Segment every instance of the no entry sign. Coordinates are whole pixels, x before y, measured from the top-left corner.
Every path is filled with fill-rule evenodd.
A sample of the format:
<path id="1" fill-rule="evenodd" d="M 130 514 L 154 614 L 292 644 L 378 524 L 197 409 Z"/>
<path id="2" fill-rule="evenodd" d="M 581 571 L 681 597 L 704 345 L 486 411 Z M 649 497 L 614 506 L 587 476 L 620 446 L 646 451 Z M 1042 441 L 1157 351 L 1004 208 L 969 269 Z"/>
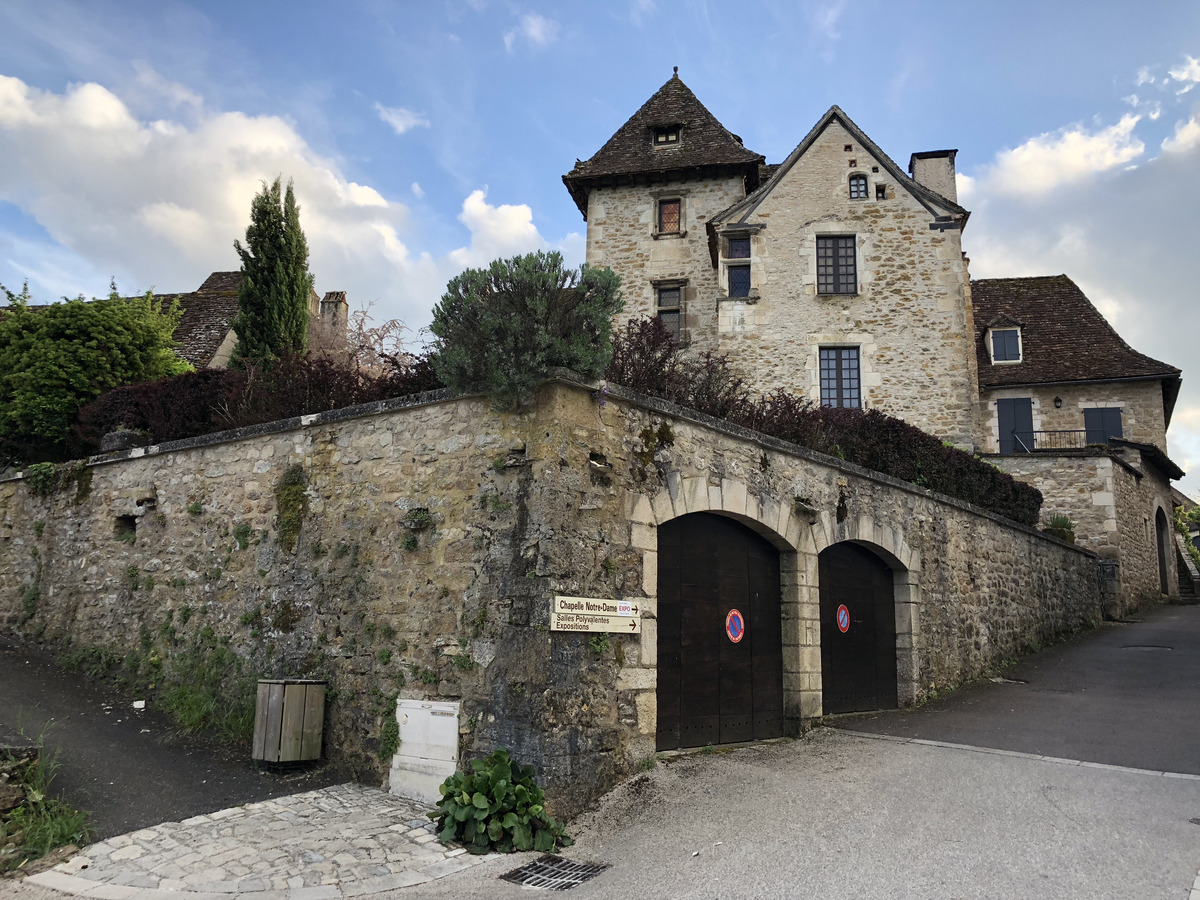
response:
<path id="1" fill-rule="evenodd" d="M 725 624 L 727 635 L 733 643 L 737 643 L 741 641 L 745 633 L 745 624 L 744 619 L 740 611 L 735 608 L 730 610 L 727 615 Z"/>
<path id="2" fill-rule="evenodd" d="M 850 615 L 847 607 L 843 604 L 838 607 L 836 614 L 836 619 L 839 630 L 843 633 L 847 633 L 850 622 Z"/>

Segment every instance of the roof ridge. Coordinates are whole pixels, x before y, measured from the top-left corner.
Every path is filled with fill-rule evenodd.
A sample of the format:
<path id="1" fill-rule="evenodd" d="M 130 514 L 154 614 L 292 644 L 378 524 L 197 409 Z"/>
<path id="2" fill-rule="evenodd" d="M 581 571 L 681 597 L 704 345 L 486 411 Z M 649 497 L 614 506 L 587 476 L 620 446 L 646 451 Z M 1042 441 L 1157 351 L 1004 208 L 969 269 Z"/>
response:
<path id="1" fill-rule="evenodd" d="M 740 221 L 744 221 L 777 185 L 835 118 L 873 155 L 877 157 L 883 166 L 911 193 L 929 210 L 928 200 L 957 215 L 961 215 L 964 223 L 970 214 L 965 208 L 912 178 L 857 125 L 837 104 L 833 104 L 818 120 L 801 141 L 775 169 L 770 178 L 755 191 L 739 202 L 713 216 L 710 221 L 714 222 L 730 220 L 741 214 Z"/>

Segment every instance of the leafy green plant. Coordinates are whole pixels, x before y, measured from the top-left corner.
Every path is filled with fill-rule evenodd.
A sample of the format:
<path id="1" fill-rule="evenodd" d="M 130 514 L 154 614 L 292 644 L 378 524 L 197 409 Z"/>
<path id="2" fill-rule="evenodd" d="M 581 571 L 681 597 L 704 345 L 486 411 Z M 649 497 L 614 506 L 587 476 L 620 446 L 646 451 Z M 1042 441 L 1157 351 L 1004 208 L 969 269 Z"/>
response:
<path id="1" fill-rule="evenodd" d="M 45 522 L 41 520 L 35 521 L 33 526 L 36 537 L 41 538 L 44 532 Z"/>
<path id="2" fill-rule="evenodd" d="M 252 533 L 252 529 L 247 523 L 240 523 L 234 527 L 232 534 L 237 543 L 239 549 L 244 550 L 248 548 L 249 544 L 249 540 Z"/>
<path id="3" fill-rule="evenodd" d="M 419 545 L 419 541 L 416 534 L 408 534 L 404 539 L 402 543 L 403 548 L 407 551 L 414 551 L 418 549 Z"/>
<path id="4" fill-rule="evenodd" d="M 1074 543 L 1075 536 L 1074 531 L 1074 526 L 1070 518 L 1064 514 L 1055 514 L 1048 519 L 1047 524 L 1042 528 L 1042 532 L 1070 543 Z"/>
<path id="5" fill-rule="evenodd" d="M 470 654 L 466 653 L 454 655 L 454 664 L 457 669 L 464 671 L 468 671 L 475 668 L 476 662 Z"/>
<path id="6" fill-rule="evenodd" d="M 23 803 L 0 816 L 0 846 L 14 843 L 15 847 L 11 853 L 0 854 L 0 873 L 19 869 L 27 862 L 41 857 L 54 848 L 68 844 L 85 844 L 89 837 L 89 813 L 72 808 L 61 799 L 50 794 L 50 787 L 59 765 L 55 754 L 42 753 L 43 736 L 38 736 L 39 755 L 21 759 L 6 753 L 0 754 L 0 765 L 9 772 L 9 784 L 18 788 L 23 796 Z"/>
<path id="7" fill-rule="evenodd" d="M 392 651 L 386 647 L 378 651 L 377 656 L 378 659 L 381 664 L 386 666 L 390 663 L 392 655 Z"/>
<path id="8" fill-rule="evenodd" d="M 188 514 L 194 517 L 197 517 L 203 514 L 204 510 L 203 504 L 199 501 L 192 501 L 186 508 Z"/>
<path id="9" fill-rule="evenodd" d="M 500 748 L 483 760 L 472 760 L 469 772 L 455 772 L 440 787 L 442 798 L 431 816 L 439 826 L 438 839 L 445 844 L 458 839 L 473 853 L 527 851 L 550 852 L 573 843 L 560 823 L 546 813 L 544 805 L 544 790 L 534 782 L 534 767 L 513 763 L 506 748 Z"/>
<path id="10" fill-rule="evenodd" d="M 601 633 L 590 637 L 588 643 L 590 651 L 597 657 L 601 657 L 611 648 L 611 641 L 608 633 Z"/>
<path id="11" fill-rule="evenodd" d="M 561 254 L 540 252 L 493 262 L 487 269 L 469 269 L 449 281 L 446 292 L 435 308 L 430 331 L 435 335 L 433 365 L 440 379 L 455 392 L 483 384 L 496 408 L 513 410 L 554 367 L 567 367 L 590 379 L 599 376 L 612 354 L 611 319 L 622 307 L 618 276 L 609 269 L 584 267 L 577 271 L 564 268 Z"/>
<path id="12" fill-rule="evenodd" d="M 46 496 L 61 486 L 61 476 L 57 466 L 51 462 L 32 463 L 25 469 L 24 476 L 25 483 L 31 492 L 38 496 Z"/>
<path id="13" fill-rule="evenodd" d="M 378 756 L 379 760 L 386 760 L 395 755 L 399 748 L 400 742 L 398 721 L 395 715 L 385 716 L 381 729 Z"/>

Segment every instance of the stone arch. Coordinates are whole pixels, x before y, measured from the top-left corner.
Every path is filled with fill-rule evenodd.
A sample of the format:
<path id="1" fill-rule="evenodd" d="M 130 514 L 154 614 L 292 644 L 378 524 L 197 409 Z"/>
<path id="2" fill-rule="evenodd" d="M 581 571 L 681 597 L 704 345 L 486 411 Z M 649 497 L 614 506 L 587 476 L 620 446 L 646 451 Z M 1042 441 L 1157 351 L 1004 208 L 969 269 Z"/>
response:
<path id="1" fill-rule="evenodd" d="M 811 691 L 811 675 L 819 670 L 819 646 L 811 647 L 807 642 L 811 629 L 804 626 L 815 621 L 818 597 L 809 584 L 815 584 L 816 558 L 810 548 L 809 521 L 796 514 L 793 504 L 754 494 L 743 481 L 729 477 L 713 481 L 707 476 L 681 477 L 676 473 L 669 473 L 666 486 L 651 497 L 630 492 L 631 546 L 641 551 L 643 560 L 642 585 L 647 598 L 645 605 L 655 618 L 643 617 L 640 652 L 643 668 L 650 659 L 657 669 L 657 607 L 658 549 L 657 526 L 686 514 L 705 512 L 732 518 L 761 536 L 779 551 L 780 567 L 779 576 L 782 629 L 784 716 L 789 731 L 795 733 L 802 727 L 802 721 L 819 715 L 819 692 Z M 656 686 L 656 679 L 644 674 L 635 677 L 648 688 Z M 643 734 L 656 731 L 656 713 L 653 727 L 639 719 Z"/>
<path id="2" fill-rule="evenodd" d="M 919 681 L 920 612 L 921 602 L 920 573 L 920 553 L 911 547 L 899 523 L 880 521 L 869 513 L 861 513 L 838 523 L 832 515 L 824 514 L 811 528 L 814 559 L 825 549 L 838 543 L 849 542 L 864 547 L 892 568 L 896 639 L 898 704 L 902 707 L 916 703 Z M 819 620 L 819 569 L 811 580 L 817 592 L 818 614 Z M 817 644 L 819 653 L 819 627 Z"/>
<path id="3" fill-rule="evenodd" d="M 1173 559 L 1172 546 L 1172 530 L 1167 516 L 1161 504 L 1156 503 L 1154 514 L 1155 540 L 1160 593 L 1164 595 L 1170 594 L 1170 563 Z"/>

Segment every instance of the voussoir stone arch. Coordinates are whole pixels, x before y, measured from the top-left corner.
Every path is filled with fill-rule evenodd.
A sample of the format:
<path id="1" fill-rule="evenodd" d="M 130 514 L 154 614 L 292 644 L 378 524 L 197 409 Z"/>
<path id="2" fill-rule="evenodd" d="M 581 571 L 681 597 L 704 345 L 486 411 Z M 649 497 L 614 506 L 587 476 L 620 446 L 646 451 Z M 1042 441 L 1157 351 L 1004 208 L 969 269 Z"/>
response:
<path id="1" fill-rule="evenodd" d="M 920 554 L 911 548 L 902 529 L 898 524 L 880 520 L 868 512 L 848 517 L 840 523 L 827 513 L 822 514 L 813 524 L 811 530 L 813 552 L 818 553 L 835 544 L 848 541 L 868 546 L 893 568 L 912 572 L 920 569 Z"/>
<path id="2" fill-rule="evenodd" d="M 672 472 L 667 479 L 667 484 L 651 497 L 634 495 L 631 522 L 635 525 L 656 526 L 689 513 L 708 512 L 733 518 L 762 536 L 780 550 L 793 552 L 803 549 L 805 522 L 795 515 L 790 504 L 752 493 L 744 482 L 733 478 L 721 478 L 718 483 L 706 476 L 681 477 Z"/>

